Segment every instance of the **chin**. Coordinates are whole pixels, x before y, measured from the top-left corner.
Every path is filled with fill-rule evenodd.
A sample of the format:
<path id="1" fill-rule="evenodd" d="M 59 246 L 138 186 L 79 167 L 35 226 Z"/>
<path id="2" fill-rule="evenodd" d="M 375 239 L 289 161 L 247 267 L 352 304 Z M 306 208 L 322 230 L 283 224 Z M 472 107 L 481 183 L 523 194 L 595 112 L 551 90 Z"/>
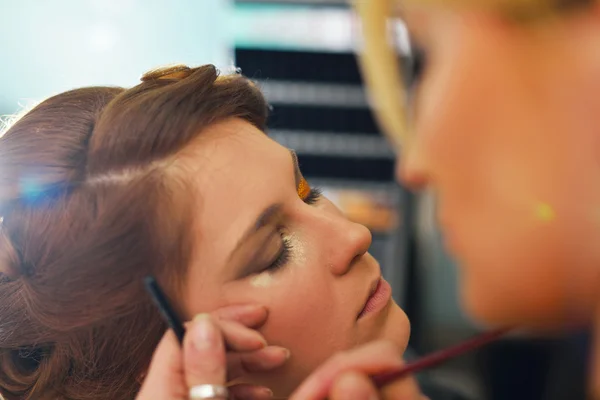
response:
<path id="1" fill-rule="evenodd" d="M 498 287 L 492 288 L 482 287 L 481 282 L 465 279 L 464 275 L 459 287 L 461 307 L 468 317 L 475 323 L 483 328 L 491 329 L 496 328 L 512 326 L 523 326 L 524 322 L 524 310 L 522 302 L 515 301 L 515 296 L 507 296 L 502 294 Z M 516 310 L 513 304 L 520 305 Z"/>
<path id="2" fill-rule="evenodd" d="M 382 328 L 380 335 L 378 339 L 390 340 L 398 345 L 403 353 L 406 349 L 410 335 L 410 323 L 405 313 L 393 300 L 385 324 Z"/>
<path id="3" fill-rule="evenodd" d="M 576 329 L 584 324 L 584 320 L 571 311 L 565 306 L 568 302 L 564 296 L 554 295 L 541 296 L 539 291 L 534 295 L 514 293 L 510 296 L 501 294 L 496 290 L 484 290 L 480 288 L 463 285 L 461 289 L 462 308 L 473 321 L 487 328 L 495 328 L 514 327 L 520 330 L 536 334 L 554 334 Z"/>

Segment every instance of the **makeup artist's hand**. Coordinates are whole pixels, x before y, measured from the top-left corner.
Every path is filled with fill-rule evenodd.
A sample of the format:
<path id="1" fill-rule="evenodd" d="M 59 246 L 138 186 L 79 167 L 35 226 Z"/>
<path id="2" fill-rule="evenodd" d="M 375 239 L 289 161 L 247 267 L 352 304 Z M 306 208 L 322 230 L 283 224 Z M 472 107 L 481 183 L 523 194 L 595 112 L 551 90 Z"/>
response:
<path id="1" fill-rule="evenodd" d="M 229 381 L 237 378 L 245 373 L 254 372 L 266 372 L 282 366 L 286 362 L 290 355 L 287 349 L 277 346 L 267 346 L 266 340 L 255 330 L 265 323 L 268 315 L 267 309 L 262 306 L 247 304 L 249 305 L 234 305 L 220 308 L 210 314 L 222 331 L 227 349 L 227 376 Z"/>
<path id="2" fill-rule="evenodd" d="M 188 398 L 190 388 L 198 385 L 207 384 L 226 385 L 227 379 L 227 366 L 224 336 L 216 320 L 212 317 L 206 314 L 198 317 L 187 326 L 186 332 L 182 349 L 172 331 L 167 332 L 157 347 L 148 373 L 136 400 L 150 400 L 161 399 L 184 400 Z M 271 398 L 271 392 L 266 388 L 257 387 L 246 385 L 239 385 L 230 388 L 231 398 L 237 400 L 261 400 Z"/>
<path id="3" fill-rule="evenodd" d="M 260 326 L 266 319 L 266 311 L 263 307 L 249 306 L 233 306 L 224 308 L 212 313 L 212 317 L 203 316 L 187 324 L 183 353 L 172 331 L 167 332 L 157 348 L 149 372 L 136 400 L 147 400 L 160 398 L 177 399 L 186 399 L 190 386 L 206 383 L 223 384 L 247 371 L 265 371 L 279 367 L 287 360 L 288 351 L 275 346 L 265 347 L 264 340 L 259 333 L 249 328 Z M 232 399 L 262 400 L 270 398 L 270 391 L 266 388 L 244 385 L 237 385 L 230 388 Z M 216 337 L 201 332 L 217 332 Z"/>
<path id="4" fill-rule="evenodd" d="M 401 351 L 395 343 L 381 340 L 335 355 L 312 373 L 293 394 L 289 400 L 376 400 L 423 400 L 427 399 L 422 395 L 414 378 L 408 377 L 393 383 L 380 390 L 376 389 L 368 376 L 394 371 L 402 366 Z"/>

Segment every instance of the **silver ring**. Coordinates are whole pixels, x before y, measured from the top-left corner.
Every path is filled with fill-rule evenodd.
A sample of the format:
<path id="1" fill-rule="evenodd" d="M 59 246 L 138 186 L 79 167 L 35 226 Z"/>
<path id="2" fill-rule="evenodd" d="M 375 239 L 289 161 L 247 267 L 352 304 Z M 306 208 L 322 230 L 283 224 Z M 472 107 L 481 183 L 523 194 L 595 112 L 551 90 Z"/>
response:
<path id="1" fill-rule="evenodd" d="M 221 385 L 203 384 L 192 387 L 189 392 L 189 400 L 203 400 L 214 399 L 225 400 L 229 398 L 228 390 L 225 386 Z"/>

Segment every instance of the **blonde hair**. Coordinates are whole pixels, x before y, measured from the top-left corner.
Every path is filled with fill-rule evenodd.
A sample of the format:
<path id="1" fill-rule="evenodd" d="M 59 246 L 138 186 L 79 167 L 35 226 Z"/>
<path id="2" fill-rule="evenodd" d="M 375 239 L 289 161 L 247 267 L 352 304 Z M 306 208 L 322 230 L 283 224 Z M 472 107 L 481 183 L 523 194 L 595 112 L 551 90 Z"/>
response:
<path id="1" fill-rule="evenodd" d="M 354 5 L 361 19 L 363 34 L 363 47 L 359 57 L 359 61 L 378 122 L 396 148 L 402 147 L 405 151 L 410 145 L 410 128 L 407 118 L 407 103 L 400 65 L 396 52 L 389 40 L 388 20 L 400 0 L 354 0 Z M 504 14 L 518 18 L 554 14 L 558 11 L 568 8 L 595 3 L 599 0 L 401 0 L 403 5 L 412 3 L 421 6 L 435 5 L 456 8 L 483 8 L 495 10 Z"/>

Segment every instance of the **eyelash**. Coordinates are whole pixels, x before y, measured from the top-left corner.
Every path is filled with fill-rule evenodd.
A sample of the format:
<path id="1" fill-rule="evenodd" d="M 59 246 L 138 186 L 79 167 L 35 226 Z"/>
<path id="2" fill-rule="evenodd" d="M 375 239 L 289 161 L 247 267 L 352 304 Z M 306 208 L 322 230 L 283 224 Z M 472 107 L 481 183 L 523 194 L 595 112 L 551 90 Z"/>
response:
<path id="1" fill-rule="evenodd" d="M 306 204 L 311 205 L 315 204 L 322 196 L 322 190 L 319 188 L 311 188 L 311 189 L 307 197 L 303 200 Z"/>
<path id="2" fill-rule="evenodd" d="M 289 260 L 291 252 L 293 249 L 293 247 L 290 240 L 280 233 L 282 240 L 282 248 L 279 254 L 276 259 L 266 270 L 273 272 L 278 270 L 285 266 Z M 307 197 L 303 200 L 306 204 L 311 205 L 315 204 L 322 196 L 322 190 L 318 188 L 311 188 L 311 189 Z"/>
<path id="3" fill-rule="evenodd" d="M 267 269 L 270 272 L 274 272 L 280 269 L 286 265 L 289 260 L 291 252 L 293 249 L 293 247 L 290 240 L 281 234 L 282 238 L 282 248 L 279 254 L 276 259 Z"/>

